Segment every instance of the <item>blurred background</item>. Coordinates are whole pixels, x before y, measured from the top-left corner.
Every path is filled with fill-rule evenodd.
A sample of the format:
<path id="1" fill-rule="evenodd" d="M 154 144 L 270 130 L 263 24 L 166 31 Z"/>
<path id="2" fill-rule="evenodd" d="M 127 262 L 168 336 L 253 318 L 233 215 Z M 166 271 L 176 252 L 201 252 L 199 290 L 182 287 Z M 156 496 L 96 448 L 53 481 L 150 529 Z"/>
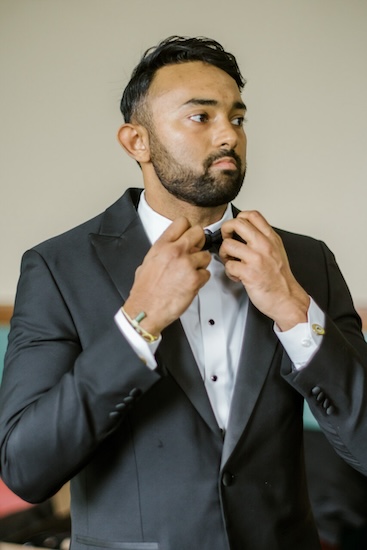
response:
<path id="1" fill-rule="evenodd" d="M 0 72 L 1 76 L 0 127 L 1 175 L 0 230 L 1 271 L 0 304 L 12 304 L 18 277 L 20 258 L 25 249 L 93 216 L 117 199 L 128 186 L 141 186 L 141 176 L 138 168 L 117 143 L 116 134 L 122 120 L 119 110 L 120 95 L 144 50 L 171 34 L 204 35 L 215 38 L 236 55 L 247 83 L 243 96 L 248 109 L 248 173 L 244 187 L 236 202 L 238 208 L 259 208 L 274 226 L 312 235 L 325 241 L 335 253 L 357 305 L 367 305 L 367 256 L 365 252 L 367 188 L 367 108 L 365 99 L 367 87 L 367 2 L 363 0 L 188 0 L 177 2 L 167 0 L 0 0 Z"/>

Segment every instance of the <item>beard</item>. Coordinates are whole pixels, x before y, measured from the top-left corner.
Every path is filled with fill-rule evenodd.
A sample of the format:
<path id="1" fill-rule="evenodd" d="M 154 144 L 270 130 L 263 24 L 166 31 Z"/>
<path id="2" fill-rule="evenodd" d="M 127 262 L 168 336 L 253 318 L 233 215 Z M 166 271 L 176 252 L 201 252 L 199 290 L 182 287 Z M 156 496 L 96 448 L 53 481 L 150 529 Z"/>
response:
<path id="1" fill-rule="evenodd" d="M 160 141 L 153 130 L 149 135 L 150 140 L 151 162 L 160 181 L 167 191 L 179 199 L 193 205 L 203 207 L 217 207 L 231 202 L 238 194 L 242 186 L 246 171 L 246 166 L 242 167 L 241 159 L 234 150 L 223 150 L 211 155 L 204 161 L 202 173 L 198 173 L 184 164 L 179 163 Z M 236 162 L 236 170 L 219 170 L 214 174 L 210 174 L 210 168 L 215 161 L 224 157 L 232 157 Z"/>

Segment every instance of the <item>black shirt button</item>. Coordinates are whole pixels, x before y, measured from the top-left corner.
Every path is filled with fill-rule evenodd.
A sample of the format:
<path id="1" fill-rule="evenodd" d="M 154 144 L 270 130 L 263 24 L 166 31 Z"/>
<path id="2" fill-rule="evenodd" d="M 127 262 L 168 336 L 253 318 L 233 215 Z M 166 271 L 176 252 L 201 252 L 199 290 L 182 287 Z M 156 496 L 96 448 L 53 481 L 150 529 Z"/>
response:
<path id="1" fill-rule="evenodd" d="M 214 325 L 215 323 L 216 322 L 212 319 L 211 319 L 208 321 L 210 325 Z"/>
<path id="2" fill-rule="evenodd" d="M 218 380 L 216 379 L 218 379 L 216 375 L 212 375 L 211 378 L 211 380 L 214 382 Z"/>

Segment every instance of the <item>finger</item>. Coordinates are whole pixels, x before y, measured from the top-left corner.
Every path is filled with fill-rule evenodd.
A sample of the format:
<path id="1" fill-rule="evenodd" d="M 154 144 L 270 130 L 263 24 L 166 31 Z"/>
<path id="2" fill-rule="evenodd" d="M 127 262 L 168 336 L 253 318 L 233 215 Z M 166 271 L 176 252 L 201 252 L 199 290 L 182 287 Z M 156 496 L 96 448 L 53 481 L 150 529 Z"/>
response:
<path id="1" fill-rule="evenodd" d="M 223 239 L 232 238 L 234 233 L 240 236 L 245 241 L 249 243 L 253 241 L 257 238 L 265 236 L 270 237 L 273 232 L 273 230 L 264 217 L 258 211 L 244 211 L 239 213 L 237 217 L 227 221 L 222 226 L 222 233 Z"/>
<path id="2" fill-rule="evenodd" d="M 194 252 L 201 251 L 205 243 L 205 234 L 203 229 L 200 225 L 195 225 L 185 232 L 180 239 L 184 240 L 186 241 L 188 250 L 192 253 Z"/>
<path id="3" fill-rule="evenodd" d="M 198 270 L 198 273 L 200 277 L 200 287 L 198 288 L 201 288 L 207 283 L 211 276 L 210 272 L 206 269 L 203 268 Z"/>
<path id="4" fill-rule="evenodd" d="M 262 235 L 262 233 L 246 219 L 237 217 L 237 218 L 228 221 L 223 224 L 222 228 L 222 232 L 223 240 L 226 242 L 227 239 L 233 239 L 237 235 L 243 241 L 249 244 L 253 242 L 256 238 Z"/>
<path id="5" fill-rule="evenodd" d="M 236 281 L 240 281 L 240 280 L 244 282 L 244 275 L 246 267 L 242 262 L 239 262 L 232 259 L 228 259 L 225 264 L 225 271 L 227 276 L 231 279 Z"/>
<path id="6" fill-rule="evenodd" d="M 198 251 L 200 252 L 195 252 L 190 255 L 192 256 L 190 256 L 193 268 L 197 270 L 206 269 L 208 266 L 211 260 L 211 255 L 209 251 Z"/>
<path id="7" fill-rule="evenodd" d="M 272 227 L 265 218 L 259 211 L 254 210 L 250 211 L 243 211 L 238 214 L 237 218 L 243 220 L 247 220 L 250 224 L 261 232 L 265 235 L 267 235 L 273 231 Z"/>
<path id="8" fill-rule="evenodd" d="M 223 242 L 227 242 L 230 239 L 241 238 L 239 239 L 247 243 L 253 240 L 253 233 L 255 230 L 255 228 L 252 229 L 249 223 L 246 220 L 238 218 L 226 221 L 222 226 L 221 229 L 223 240 Z"/>
<path id="9" fill-rule="evenodd" d="M 180 238 L 182 234 L 186 231 L 191 227 L 190 223 L 187 218 L 183 217 L 176 218 L 162 234 L 156 241 L 160 243 L 169 242 L 173 242 Z"/>
<path id="10" fill-rule="evenodd" d="M 229 261 L 242 262 L 248 263 L 253 261 L 257 258 L 259 253 L 253 247 L 249 246 L 247 242 L 243 242 L 236 239 L 225 239 L 219 251 L 219 255 L 223 263 L 225 264 Z"/>
<path id="11" fill-rule="evenodd" d="M 198 225 L 190 227 L 180 235 L 180 236 L 176 241 L 176 243 L 182 246 L 183 250 L 189 253 L 200 251 L 204 245 L 205 241 L 205 236 L 203 228 Z"/>
<path id="12" fill-rule="evenodd" d="M 194 251 L 201 250 L 205 242 L 205 235 L 203 230 L 199 225 L 191 226 L 187 218 L 183 217 L 179 217 L 173 221 L 156 242 L 160 244 L 179 241 L 189 252 Z"/>

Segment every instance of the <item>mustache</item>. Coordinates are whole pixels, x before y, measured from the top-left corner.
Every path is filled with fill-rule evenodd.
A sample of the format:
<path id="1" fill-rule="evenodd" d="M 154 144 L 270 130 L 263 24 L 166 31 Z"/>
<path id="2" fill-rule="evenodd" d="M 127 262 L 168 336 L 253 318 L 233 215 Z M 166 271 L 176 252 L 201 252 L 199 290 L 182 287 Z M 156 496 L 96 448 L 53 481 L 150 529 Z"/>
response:
<path id="1" fill-rule="evenodd" d="M 236 162 L 237 167 L 240 171 L 241 169 L 242 163 L 240 158 L 236 152 L 232 149 L 228 150 L 223 150 L 218 152 L 211 155 L 205 160 L 204 165 L 205 170 L 209 169 L 212 164 L 218 160 L 225 157 L 228 158 L 228 157 L 233 158 Z"/>

